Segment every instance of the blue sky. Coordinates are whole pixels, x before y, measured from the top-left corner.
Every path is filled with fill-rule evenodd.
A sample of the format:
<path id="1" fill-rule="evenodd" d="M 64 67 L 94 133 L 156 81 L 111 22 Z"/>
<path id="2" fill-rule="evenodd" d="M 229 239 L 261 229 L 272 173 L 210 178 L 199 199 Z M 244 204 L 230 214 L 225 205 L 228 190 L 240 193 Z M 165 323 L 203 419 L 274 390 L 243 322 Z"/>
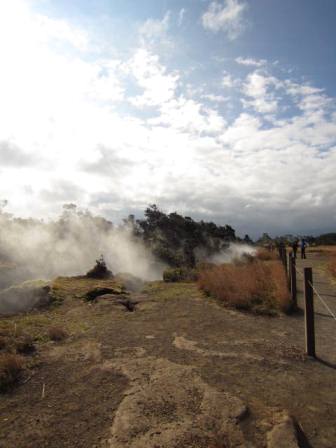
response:
<path id="1" fill-rule="evenodd" d="M 70 201 L 116 220 L 128 213 L 140 214 L 146 204 L 155 202 L 164 209 L 233 225 L 241 233 L 323 232 L 335 229 L 336 110 L 335 106 L 336 44 L 335 33 L 336 3 L 331 0 L 283 0 L 187 0 L 183 1 L 79 0 L 14 0 L 0 4 L 0 54 L 3 69 L 0 75 L 0 197 L 9 201 L 8 210 L 24 216 L 52 216 L 60 210 L 62 204 Z"/>

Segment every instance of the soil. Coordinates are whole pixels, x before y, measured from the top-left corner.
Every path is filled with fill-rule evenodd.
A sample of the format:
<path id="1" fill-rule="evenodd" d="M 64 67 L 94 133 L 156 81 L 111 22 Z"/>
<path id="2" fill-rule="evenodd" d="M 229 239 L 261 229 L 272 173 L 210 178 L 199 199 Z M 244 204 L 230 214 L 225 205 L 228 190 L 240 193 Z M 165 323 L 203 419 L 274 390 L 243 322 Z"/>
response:
<path id="1" fill-rule="evenodd" d="M 137 302 L 134 312 L 129 312 L 125 306 L 116 306 L 118 295 L 108 294 L 91 303 L 81 299 L 88 291 L 97 287 L 114 288 L 110 280 L 58 279 L 55 289 L 64 302 L 54 309 L 34 312 L 29 315 L 1 319 L 0 328 L 29 328 L 36 341 L 37 353 L 27 357 L 28 368 L 19 386 L 0 397 L 0 448 L 79 447 L 185 448 L 266 447 L 269 433 L 274 429 L 279 414 L 285 412 L 294 417 L 303 433 L 298 446 L 329 448 L 336 447 L 336 390 L 334 386 L 336 377 L 336 323 L 316 300 L 316 330 L 318 359 L 308 359 L 304 353 L 304 320 L 302 312 L 289 316 L 269 317 L 253 315 L 227 309 L 213 299 L 204 297 L 193 283 L 177 284 L 158 282 L 147 284 L 143 292 L 131 292 L 127 299 Z M 325 260 L 320 253 L 308 255 L 304 263 L 298 260 L 299 272 L 303 265 L 313 265 L 315 285 L 324 296 L 331 308 L 336 311 L 336 288 L 323 269 Z M 48 325 L 62 325 L 70 336 L 62 342 L 50 342 L 44 335 Z M 299 306 L 302 307 L 302 294 L 299 293 Z M 301 284 L 298 276 L 299 291 Z"/>

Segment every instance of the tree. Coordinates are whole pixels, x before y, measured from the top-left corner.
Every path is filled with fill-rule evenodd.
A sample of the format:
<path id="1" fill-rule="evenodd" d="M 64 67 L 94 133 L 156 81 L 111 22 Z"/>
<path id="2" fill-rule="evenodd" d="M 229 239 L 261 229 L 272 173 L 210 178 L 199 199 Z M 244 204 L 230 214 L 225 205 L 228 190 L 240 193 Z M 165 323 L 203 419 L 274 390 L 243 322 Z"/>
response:
<path id="1" fill-rule="evenodd" d="M 248 234 L 247 233 L 244 237 L 243 241 L 245 242 L 243 243 L 249 244 L 253 244 L 253 240 L 250 238 Z"/>

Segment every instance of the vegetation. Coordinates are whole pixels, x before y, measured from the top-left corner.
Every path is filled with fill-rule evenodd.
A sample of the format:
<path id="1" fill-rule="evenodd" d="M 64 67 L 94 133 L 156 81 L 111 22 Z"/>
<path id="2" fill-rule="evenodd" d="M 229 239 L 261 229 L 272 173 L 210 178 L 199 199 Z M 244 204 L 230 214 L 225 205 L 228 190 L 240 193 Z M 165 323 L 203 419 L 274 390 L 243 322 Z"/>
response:
<path id="1" fill-rule="evenodd" d="M 163 280 L 166 282 L 181 282 L 196 281 L 198 276 L 197 274 L 197 270 L 195 269 L 179 267 L 180 268 L 170 268 L 166 269 L 163 273 Z"/>
<path id="2" fill-rule="evenodd" d="M 74 298 L 87 299 L 87 296 L 91 291 L 109 288 L 109 293 L 119 294 L 123 293 L 125 289 L 121 280 L 111 279 L 100 279 L 88 278 L 84 276 L 80 277 L 59 277 L 54 280 L 52 284 L 52 291 L 57 300 L 61 301 L 67 298 L 73 299 Z"/>
<path id="3" fill-rule="evenodd" d="M 24 361 L 22 357 L 14 354 L 6 353 L 0 353 L 0 392 L 4 392 L 8 390 L 16 384 L 19 380 L 24 369 Z"/>
<path id="4" fill-rule="evenodd" d="M 63 328 L 55 326 L 53 326 L 48 329 L 48 335 L 50 339 L 51 340 L 56 342 L 61 341 L 67 338 L 68 336 L 68 334 Z"/>
<path id="5" fill-rule="evenodd" d="M 87 272 L 86 277 L 90 278 L 99 279 L 108 279 L 113 278 L 113 274 L 112 273 L 107 267 L 103 255 L 101 255 L 101 256 L 97 261 L 96 259 L 96 264 L 91 270 Z"/>
<path id="6" fill-rule="evenodd" d="M 336 255 L 331 255 L 328 264 L 328 269 L 332 276 L 336 278 Z"/>
<path id="7" fill-rule="evenodd" d="M 257 250 L 256 257 L 258 260 L 265 261 L 276 260 L 279 258 L 278 255 L 278 251 L 271 251 L 264 248 L 258 248 Z"/>
<path id="8" fill-rule="evenodd" d="M 336 245 L 336 232 L 332 233 L 323 234 L 315 238 L 314 239 L 314 244 L 317 245 Z"/>
<path id="9" fill-rule="evenodd" d="M 35 347 L 34 340 L 32 336 L 14 327 L 14 329 L 4 328 L 0 329 L 0 350 L 2 353 L 7 352 L 5 353 L 20 354 L 30 354 L 34 353 L 36 349 Z"/>
<path id="10" fill-rule="evenodd" d="M 57 220 L 45 222 L 43 220 L 18 218 L 6 212 L 0 206 L 0 227 L 6 231 L 6 238 L 0 238 L 0 289 L 32 278 L 51 278 L 61 273 L 66 275 L 68 271 L 77 272 L 94 256 L 96 250 L 102 251 L 112 241 L 124 240 L 147 250 L 154 255 L 155 261 L 160 261 L 172 267 L 194 267 L 197 262 L 219 252 L 231 242 L 237 240 L 234 229 L 228 225 L 221 226 L 212 222 L 196 221 L 189 217 L 185 217 L 175 212 L 166 214 L 153 204 L 144 211 L 144 218 L 136 220 L 132 214 L 122 224 L 116 227 L 112 222 L 100 216 L 95 216 L 86 210 L 82 211 L 74 204 L 65 204 L 62 213 Z M 93 278 L 108 278 L 113 275 L 107 268 L 104 259 L 100 258 L 86 276 Z M 245 241 L 250 241 L 248 234 Z M 31 256 L 32 252 L 39 256 Z M 38 234 L 38 238 L 31 237 Z"/>
<path id="11" fill-rule="evenodd" d="M 272 243 L 276 245 L 281 241 L 285 243 L 285 245 L 291 245 L 292 242 L 296 240 L 305 239 L 309 246 L 331 246 L 336 245 L 336 232 L 332 232 L 330 233 L 322 234 L 318 236 L 306 235 L 298 235 L 288 234 L 280 236 L 273 238 L 267 233 L 265 233 L 257 240 L 257 244 L 261 246 L 267 246 Z"/>
<path id="12" fill-rule="evenodd" d="M 213 296 L 222 301 L 225 305 L 234 307 L 238 309 L 249 310 L 257 313 L 268 314 L 274 314 L 279 310 L 285 311 L 289 310 L 290 304 L 290 298 L 287 286 L 287 282 L 284 270 L 280 262 L 276 261 L 271 261 L 265 262 L 257 260 L 252 263 L 233 265 L 228 264 L 217 266 L 199 273 L 198 287 L 207 294 Z"/>
<path id="13" fill-rule="evenodd" d="M 17 337 L 15 342 L 16 348 L 16 352 L 20 354 L 30 354 L 34 353 L 36 349 L 33 338 L 30 335 L 26 334 L 22 334 Z"/>
<path id="14" fill-rule="evenodd" d="M 234 229 L 228 225 L 222 226 L 217 226 L 214 222 L 195 221 L 190 217 L 184 217 L 175 212 L 174 213 L 166 214 L 155 205 L 152 205 L 145 210 L 145 219 L 134 221 L 134 217 L 130 216 L 127 222 L 132 225 L 135 235 L 141 236 L 146 244 L 158 258 L 172 267 L 195 267 L 198 260 L 205 259 L 227 247 L 229 242 L 237 240 Z"/>

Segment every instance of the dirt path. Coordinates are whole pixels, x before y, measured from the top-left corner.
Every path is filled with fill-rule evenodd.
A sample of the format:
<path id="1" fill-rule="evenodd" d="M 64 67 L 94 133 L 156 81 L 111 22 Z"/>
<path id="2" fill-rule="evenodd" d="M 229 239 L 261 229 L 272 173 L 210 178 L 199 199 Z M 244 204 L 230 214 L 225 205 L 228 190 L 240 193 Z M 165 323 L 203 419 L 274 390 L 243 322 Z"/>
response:
<path id="1" fill-rule="evenodd" d="M 313 282 L 314 286 L 333 313 L 336 315 L 336 285 L 327 273 L 325 267 L 328 260 L 327 256 L 319 253 L 308 253 L 306 260 L 297 259 L 297 268 L 300 273 L 297 278 L 298 292 L 298 303 L 301 308 L 304 309 L 303 286 L 303 277 L 302 273 L 304 267 L 312 267 L 313 271 Z M 314 294 L 315 327 L 316 337 L 316 352 L 321 361 L 328 363 L 336 369 L 336 321 L 328 311 L 316 294 Z"/>
<path id="2" fill-rule="evenodd" d="M 274 318 L 251 315 L 225 309 L 214 300 L 203 297 L 194 284 L 165 284 L 160 282 L 148 285 L 143 294 L 133 294 L 132 299 L 139 302 L 134 312 L 129 312 L 110 298 L 90 305 L 75 297 L 76 287 L 72 288 L 63 305 L 53 313 L 36 313 L 34 318 L 40 326 L 46 318 L 62 324 L 70 330 L 71 337 L 63 343 L 40 343 L 36 366 L 30 380 L 10 393 L 2 396 L 0 403 L 0 448 L 74 447 L 147 448 L 230 448 L 235 447 L 262 448 L 267 446 L 267 435 L 286 410 L 298 420 L 309 442 L 300 446 L 320 448 L 334 448 L 336 444 L 335 369 L 331 366 L 335 361 L 335 322 L 323 315 L 317 314 L 318 352 L 327 363 L 309 360 L 304 357 L 304 326 L 302 314 Z M 321 274 L 314 282 L 324 281 Z M 45 397 L 40 396 L 45 383 Z M 286 448 L 294 446 L 288 442 Z"/>

